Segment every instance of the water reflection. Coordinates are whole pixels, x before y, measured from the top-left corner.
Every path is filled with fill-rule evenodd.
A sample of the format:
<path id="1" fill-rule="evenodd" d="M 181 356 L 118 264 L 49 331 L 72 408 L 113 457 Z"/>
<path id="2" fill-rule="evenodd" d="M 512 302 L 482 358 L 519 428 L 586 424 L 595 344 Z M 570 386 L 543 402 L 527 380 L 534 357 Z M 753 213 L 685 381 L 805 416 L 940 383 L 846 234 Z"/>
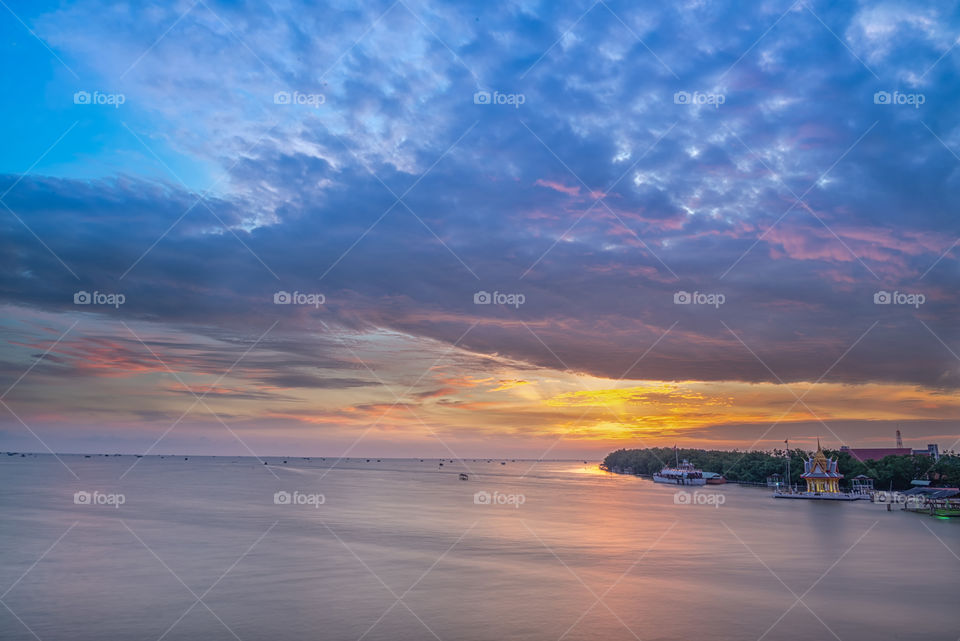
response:
<path id="1" fill-rule="evenodd" d="M 583 462 L 469 462 L 469 481 L 458 481 L 463 463 L 401 460 L 346 461 L 331 470 L 328 462 L 295 460 L 274 466 L 280 482 L 250 459 L 145 459 L 120 483 L 117 479 L 131 461 L 125 457 L 68 461 L 82 479 L 76 482 L 51 457 L 1 462 L 0 586 L 16 585 L 3 599 L 31 630 L 0 609 L 0 636 L 4 639 L 155 639 L 176 622 L 164 639 L 245 639 L 425 639 L 635 639 L 783 639 L 840 638 L 846 641 L 898 638 L 955 639 L 954 601 L 960 574 L 947 546 L 960 551 L 960 523 L 878 508 L 867 503 L 844 504 L 773 500 L 766 491 L 729 485 L 699 489 L 725 497 L 723 503 L 677 503 L 676 488 L 604 472 Z M 118 508 L 74 504 L 73 493 L 83 489 L 123 492 L 126 502 Z M 323 493 L 323 504 L 276 504 L 277 490 Z M 26 572 L 73 523 L 78 523 L 30 572 Z M 215 584 L 203 600 L 185 615 L 196 597 Z"/>

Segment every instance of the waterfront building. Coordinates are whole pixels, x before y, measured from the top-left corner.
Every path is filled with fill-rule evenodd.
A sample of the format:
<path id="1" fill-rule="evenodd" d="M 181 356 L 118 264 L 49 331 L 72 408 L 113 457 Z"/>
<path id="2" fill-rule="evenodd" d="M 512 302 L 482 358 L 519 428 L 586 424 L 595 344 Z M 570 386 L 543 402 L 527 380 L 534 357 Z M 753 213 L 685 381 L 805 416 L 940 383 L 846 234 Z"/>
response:
<path id="1" fill-rule="evenodd" d="M 871 461 L 879 461 L 888 456 L 930 456 L 937 462 L 940 457 L 940 452 L 937 444 L 928 444 L 925 449 L 914 449 L 907 447 L 877 448 L 852 448 L 846 445 L 841 446 L 840 451 L 849 453 L 855 459 L 861 462 Z"/>
<path id="2" fill-rule="evenodd" d="M 861 474 L 851 479 L 851 491 L 856 494 L 868 494 L 874 490 L 874 480 L 866 475 Z"/>
<path id="3" fill-rule="evenodd" d="M 818 449 L 815 455 L 804 462 L 804 472 L 800 477 L 806 481 L 807 487 L 806 491 L 812 493 L 821 493 L 840 494 L 839 481 L 843 476 L 838 470 L 838 460 L 827 458 L 818 441 Z"/>

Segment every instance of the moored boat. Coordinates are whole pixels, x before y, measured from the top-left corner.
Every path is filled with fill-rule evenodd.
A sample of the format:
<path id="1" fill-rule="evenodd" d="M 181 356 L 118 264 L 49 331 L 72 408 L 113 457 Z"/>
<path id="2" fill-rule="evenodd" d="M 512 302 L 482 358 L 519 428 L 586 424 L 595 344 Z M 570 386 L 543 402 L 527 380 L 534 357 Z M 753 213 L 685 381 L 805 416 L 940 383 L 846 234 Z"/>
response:
<path id="1" fill-rule="evenodd" d="M 702 474 L 707 484 L 712 485 L 716 485 L 728 483 L 726 479 L 722 474 L 709 472 L 703 472 Z"/>
<path id="2" fill-rule="evenodd" d="M 663 467 L 660 472 L 654 474 L 652 479 L 656 482 L 669 484 L 701 486 L 707 483 L 702 471 L 698 469 L 692 464 L 685 459 L 673 467 Z"/>

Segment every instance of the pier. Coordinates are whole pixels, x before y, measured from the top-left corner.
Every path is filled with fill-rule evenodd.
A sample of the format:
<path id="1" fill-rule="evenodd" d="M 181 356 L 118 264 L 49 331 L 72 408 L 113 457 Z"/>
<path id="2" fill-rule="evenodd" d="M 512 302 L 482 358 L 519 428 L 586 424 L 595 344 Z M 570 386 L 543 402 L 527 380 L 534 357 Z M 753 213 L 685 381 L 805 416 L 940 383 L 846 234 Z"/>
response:
<path id="1" fill-rule="evenodd" d="M 934 516 L 949 517 L 960 517 L 960 499 L 949 498 L 935 499 L 930 499 L 922 497 L 916 497 L 917 500 L 908 501 L 904 504 L 902 509 L 906 511 Z"/>

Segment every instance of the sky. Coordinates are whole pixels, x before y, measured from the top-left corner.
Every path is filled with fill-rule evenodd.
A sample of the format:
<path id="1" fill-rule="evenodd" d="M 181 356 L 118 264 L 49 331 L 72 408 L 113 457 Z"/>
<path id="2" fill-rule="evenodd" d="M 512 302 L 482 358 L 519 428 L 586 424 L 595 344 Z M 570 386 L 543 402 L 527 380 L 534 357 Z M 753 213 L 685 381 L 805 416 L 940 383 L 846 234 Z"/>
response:
<path id="1" fill-rule="evenodd" d="M 758 449 L 782 446 L 893 446 L 897 427 L 909 446 L 955 449 L 960 435 L 960 330 L 958 323 L 960 132 L 957 120 L 960 19 L 957 2 L 810 1 L 716 2 L 307 2 L 62 2 L 3 0 L 0 5 L 0 53 L 5 61 L 0 118 L 0 450 L 272 455 L 597 458 L 619 447 L 669 446 Z"/>

